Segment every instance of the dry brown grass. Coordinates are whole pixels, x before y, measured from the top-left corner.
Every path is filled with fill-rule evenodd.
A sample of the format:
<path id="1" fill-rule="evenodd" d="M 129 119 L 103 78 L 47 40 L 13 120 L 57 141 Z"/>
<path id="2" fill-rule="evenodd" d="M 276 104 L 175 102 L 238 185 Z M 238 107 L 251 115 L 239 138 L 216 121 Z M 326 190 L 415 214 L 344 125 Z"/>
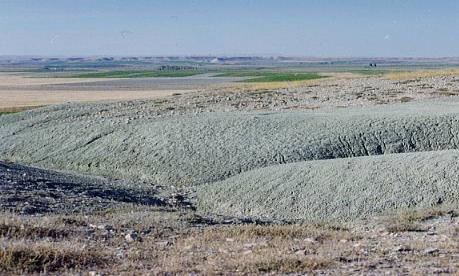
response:
<path id="1" fill-rule="evenodd" d="M 267 273 L 271 272 L 286 273 L 299 273 L 310 272 L 319 269 L 323 269 L 331 266 L 332 262 L 328 260 L 315 257 L 303 258 L 305 259 L 295 258 L 273 259 L 260 260 L 259 262 L 252 263 L 247 265 L 242 268 L 245 272 L 258 273 Z"/>
<path id="2" fill-rule="evenodd" d="M 384 79 L 385 78 L 392 80 L 405 80 L 416 79 L 429 78 L 447 76 L 459 76 L 459 68 L 453 68 L 449 69 L 442 69 L 430 70 L 408 71 L 403 71 L 391 72 L 384 75 Z"/>
<path id="3" fill-rule="evenodd" d="M 301 87 L 316 86 L 319 82 L 325 79 L 314 79 L 312 80 L 293 81 L 277 82 L 267 82 L 245 83 L 235 83 L 228 85 L 223 85 L 212 86 L 208 89 L 223 91 L 244 92 L 249 92 L 265 90 L 293 89 Z"/>
<path id="4" fill-rule="evenodd" d="M 447 96 L 445 97 L 451 96 L 455 96 L 459 95 L 459 91 L 450 91 L 446 88 L 439 88 L 438 90 L 433 93 L 434 94 L 441 96 Z"/>
<path id="5" fill-rule="evenodd" d="M 66 243 L 61 243 L 41 242 L 32 244 L 25 242 L 2 242 L 0 245 L 0 272 L 28 273 L 33 272 L 47 272 L 96 267 L 103 267 L 111 262 L 109 258 L 103 254 L 101 248 L 85 248 L 84 244 Z"/>
<path id="6" fill-rule="evenodd" d="M 414 100 L 414 98 L 406 96 L 404 96 L 400 98 L 400 100 L 402 103 L 409 102 L 413 100 Z"/>
<path id="7" fill-rule="evenodd" d="M 18 239 L 40 239 L 44 238 L 61 239 L 71 234 L 71 232 L 67 229 L 60 229 L 55 226 L 52 227 L 48 226 L 33 225 L 25 223 L 15 224 L 17 223 L 8 223 L 2 222 L 0 225 L 0 237 L 6 237 Z"/>
<path id="8" fill-rule="evenodd" d="M 156 271 L 161 272 L 168 271 L 172 268 L 176 267 L 175 273 L 182 273 L 189 271 L 198 271 L 205 274 L 218 272 L 227 273 L 307 273 L 319 269 L 330 268 L 336 266 L 336 259 L 345 251 L 347 246 L 339 241 L 344 240 L 352 242 L 361 238 L 347 231 L 326 229 L 314 226 L 302 225 L 240 225 L 237 226 L 213 227 L 191 232 L 187 236 L 176 239 L 160 258 Z"/>
<path id="9" fill-rule="evenodd" d="M 0 113 L 13 113 L 20 112 L 33 109 L 43 107 L 41 106 L 13 106 L 9 107 L 0 107 Z"/>
<path id="10" fill-rule="evenodd" d="M 94 266 L 103 267 L 107 264 L 112 262 L 109 257 L 105 255 L 104 251 L 99 248 L 92 248 L 83 243 L 84 237 L 76 228 L 70 227 L 69 221 L 59 217 L 46 218 L 42 219 L 38 218 L 21 217 L 9 214 L 3 214 L 0 223 L 0 272 L 19 273 L 40 273 L 54 271 L 65 271 L 71 269 L 80 269 Z"/>
<path id="11" fill-rule="evenodd" d="M 203 219 L 187 211 L 164 211 L 134 207 L 87 215 L 48 215 L 41 218 L 2 213 L 0 221 L 0 273 L 44 273 L 48 272 L 65 273 L 84 273 L 90 271 L 108 274 L 226 274 L 298 274 L 327 272 L 338 273 L 358 268 L 358 271 L 371 273 L 379 264 L 392 265 L 396 264 L 406 266 L 424 264 L 424 269 L 434 260 L 437 265 L 450 272 L 457 271 L 457 263 L 452 261 L 451 257 L 457 250 L 458 226 L 449 228 L 448 233 L 438 228 L 438 236 L 426 236 L 442 238 L 435 243 L 425 241 L 426 232 L 412 232 L 409 223 L 415 223 L 422 227 L 433 218 L 453 215 L 452 209 L 431 209 L 397 213 L 386 220 L 383 225 L 394 227 L 395 236 L 372 230 L 347 229 L 339 225 L 299 225 L 213 225 L 201 226 Z M 127 242 L 124 237 L 129 230 L 136 230 L 143 238 L 135 242 Z M 437 248 L 433 253 L 425 252 L 430 247 Z M 365 228 L 373 228 L 369 223 Z M 389 270 L 396 274 L 398 270 Z"/>
<path id="12" fill-rule="evenodd" d="M 258 225 L 249 225 L 234 227 L 226 227 L 206 230 L 203 234 L 203 238 L 210 240 L 234 238 L 241 239 L 251 239 L 263 237 L 268 237 L 274 239 L 290 239 L 313 238 L 317 240 L 334 239 L 340 239 L 344 237 L 349 238 L 349 233 L 347 229 L 341 229 L 326 225 L 295 225 L 266 225 L 262 226 Z"/>
<path id="13" fill-rule="evenodd" d="M 426 231 L 426 228 L 422 224 L 423 222 L 439 217 L 450 216 L 454 217 L 458 216 L 457 208 L 453 206 L 447 206 L 439 208 L 431 207 L 433 208 L 417 209 L 409 210 L 392 213 L 387 216 L 382 218 L 383 223 L 386 227 L 387 231 L 392 233 L 407 232 L 419 232 Z"/>

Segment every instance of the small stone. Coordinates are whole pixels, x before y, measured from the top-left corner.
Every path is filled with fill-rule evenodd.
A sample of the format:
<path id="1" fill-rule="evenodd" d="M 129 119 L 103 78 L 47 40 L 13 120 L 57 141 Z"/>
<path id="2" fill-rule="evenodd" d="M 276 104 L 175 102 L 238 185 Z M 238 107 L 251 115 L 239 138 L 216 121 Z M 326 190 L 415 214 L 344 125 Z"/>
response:
<path id="1" fill-rule="evenodd" d="M 123 251 L 121 250 L 119 250 L 115 255 L 116 257 L 120 259 L 124 258 L 125 255 Z"/>
<path id="2" fill-rule="evenodd" d="M 131 231 L 128 232 L 125 236 L 125 240 L 130 243 L 137 241 L 141 241 L 141 239 L 139 235 L 138 236 L 137 232 L 131 230 Z"/>
<path id="3" fill-rule="evenodd" d="M 298 250 L 294 252 L 294 254 L 299 255 L 306 255 L 306 251 L 304 250 Z"/>
<path id="4" fill-rule="evenodd" d="M 36 210 L 37 209 L 33 206 L 24 206 L 23 208 L 22 206 L 21 213 L 24 214 L 33 214 Z"/>
<path id="5" fill-rule="evenodd" d="M 424 254 L 434 254 L 439 252 L 440 250 L 437 248 L 427 248 L 424 250 Z"/>
<path id="6" fill-rule="evenodd" d="M 104 224 L 100 224 L 102 225 L 98 225 L 97 228 L 97 229 L 101 230 L 105 230 L 108 231 L 112 229 L 113 229 L 110 225 Z"/>
<path id="7" fill-rule="evenodd" d="M 403 246 L 402 247 L 401 245 L 396 247 L 392 250 L 395 252 L 406 252 L 411 251 L 411 249 L 407 247 Z"/>
<path id="8" fill-rule="evenodd" d="M 242 245 L 246 248 L 252 248 L 256 246 L 256 243 L 249 243 Z"/>
<path id="9" fill-rule="evenodd" d="M 169 241 L 159 241 L 155 243 L 156 245 L 163 246 L 163 247 L 172 245 L 173 244 Z"/>
<path id="10" fill-rule="evenodd" d="M 305 238 L 304 241 L 310 243 L 316 243 L 316 240 L 313 238 Z"/>

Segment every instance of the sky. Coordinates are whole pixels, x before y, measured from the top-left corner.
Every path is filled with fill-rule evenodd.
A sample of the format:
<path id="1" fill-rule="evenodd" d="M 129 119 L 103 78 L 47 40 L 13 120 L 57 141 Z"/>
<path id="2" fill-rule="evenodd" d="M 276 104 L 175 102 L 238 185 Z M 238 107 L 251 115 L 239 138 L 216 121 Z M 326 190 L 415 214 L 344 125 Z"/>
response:
<path id="1" fill-rule="evenodd" d="M 343 57 L 434 57 L 459 56 L 459 1 L 451 0 L 267 0 L 127 0 L 0 0 L 0 55 L 82 56 L 95 55 L 112 55 L 116 56 L 137 55 L 157 56 L 166 55 L 237 55 Z"/>

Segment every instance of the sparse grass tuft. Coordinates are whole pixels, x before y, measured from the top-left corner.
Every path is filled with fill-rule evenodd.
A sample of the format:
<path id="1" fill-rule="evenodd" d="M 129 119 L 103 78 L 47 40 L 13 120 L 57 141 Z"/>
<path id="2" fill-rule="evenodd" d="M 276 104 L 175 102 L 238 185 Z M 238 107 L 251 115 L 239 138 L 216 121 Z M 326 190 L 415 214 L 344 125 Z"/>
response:
<path id="1" fill-rule="evenodd" d="M 409 101 L 415 100 L 411 97 L 403 96 L 405 97 L 402 97 L 400 98 L 400 102 L 404 103 L 407 102 L 411 102 Z"/>
<path id="2" fill-rule="evenodd" d="M 325 227 L 317 227 L 310 225 L 306 226 L 298 225 L 269 225 L 265 226 L 255 225 L 245 225 L 247 226 L 215 228 L 207 230 L 203 236 L 208 240 L 227 238 L 250 239 L 262 237 L 266 237 L 283 239 L 306 238 L 308 237 L 321 238 L 327 237 L 329 239 L 339 234 L 344 234 L 345 231 L 329 229 L 329 230 Z"/>
<path id="3" fill-rule="evenodd" d="M 101 254 L 99 250 L 95 249 L 91 250 L 82 250 L 77 248 L 84 246 L 74 244 L 69 247 L 68 245 L 58 245 L 51 243 L 34 244 L 20 243 L 11 243 L 6 245 L 0 245 L 0 272 L 39 273 L 69 269 L 79 269 L 88 268 L 96 266 L 101 267 L 109 263 L 109 258 Z"/>
<path id="4" fill-rule="evenodd" d="M 37 108 L 41 107 L 43 106 L 21 106 L 17 107 L 8 107 L 0 108 L 0 115 L 4 115 L 16 113 L 20 112 Z"/>
<path id="5" fill-rule="evenodd" d="M 331 261 L 323 258 L 311 257 L 312 258 L 296 259 L 292 258 L 270 259 L 261 261 L 251 264 L 246 265 L 245 269 L 247 272 L 264 273 L 276 272 L 279 273 L 301 273 L 310 272 L 315 270 L 329 267 L 332 263 Z"/>
<path id="6" fill-rule="evenodd" d="M 421 232 L 425 231 L 425 229 L 421 227 L 418 223 L 406 221 L 393 221 L 386 226 L 386 230 L 390 233 L 413 232 Z"/>
<path id="7" fill-rule="evenodd" d="M 54 228 L 46 227 L 35 225 L 22 224 L 20 225 L 3 222 L 4 223 L 0 223 L 0 237 L 14 238 L 19 239 L 30 239 L 51 238 L 55 239 L 67 237 L 72 232 L 67 230 L 66 231 Z"/>
<path id="8" fill-rule="evenodd" d="M 439 88 L 438 90 L 433 93 L 434 94 L 436 94 L 442 96 L 455 96 L 459 95 L 459 93 L 455 91 L 449 91 L 448 88 Z"/>
<path id="9" fill-rule="evenodd" d="M 384 223 L 388 231 L 393 233 L 402 232 L 413 232 L 426 231 L 419 223 L 422 222 L 439 217 L 448 215 L 453 216 L 458 216 L 457 208 L 447 206 L 439 208 L 434 207 L 425 209 L 416 209 L 405 211 L 400 211 L 390 215 L 384 219 Z"/>

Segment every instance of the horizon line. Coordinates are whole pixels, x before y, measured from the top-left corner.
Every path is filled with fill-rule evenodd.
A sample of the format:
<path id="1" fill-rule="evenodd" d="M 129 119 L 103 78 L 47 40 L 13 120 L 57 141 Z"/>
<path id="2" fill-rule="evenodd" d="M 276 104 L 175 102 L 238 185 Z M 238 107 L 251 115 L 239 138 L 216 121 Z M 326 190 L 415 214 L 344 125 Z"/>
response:
<path id="1" fill-rule="evenodd" d="M 147 57 L 151 58 L 172 57 L 178 57 L 183 58 L 196 57 L 219 58 L 253 57 L 262 58 L 289 58 L 318 59 L 322 58 L 331 59 L 449 59 L 459 59 L 459 56 L 332 56 L 323 56 L 319 55 L 315 56 L 299 55 L 255 54 L 166 54 L 162 55 L 134 54 L 130 55 L 128 54 L 124 55 L 118 54 L 87 54 L 51 55 L 29 54 L 0 54 L 0 58 L 9 57 L 18 57 L 41 58 L 78 58 L 101 57 L 130 57 L 143 58 Z"/>

